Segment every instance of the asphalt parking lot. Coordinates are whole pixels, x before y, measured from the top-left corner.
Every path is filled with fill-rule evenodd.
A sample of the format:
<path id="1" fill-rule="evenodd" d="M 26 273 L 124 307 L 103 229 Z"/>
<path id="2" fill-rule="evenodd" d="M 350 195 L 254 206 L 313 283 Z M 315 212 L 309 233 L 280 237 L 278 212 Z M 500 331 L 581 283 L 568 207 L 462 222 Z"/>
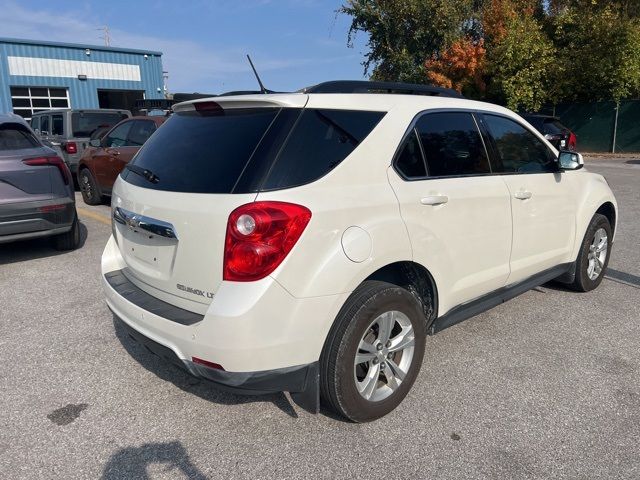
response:
<path id="1" fill-rule="evenodd" d="M 361 425 L 349 424 L 325 412 L 315 416 L 299 409 L 283 394 L 260 397 L 231 396 L 164 363 L 131 341 L 115 322 L 103 300 L 99 280 L 99 258 L 110 231 L 107 206 L 91 207 L 78 203 L 86 239 L 82 248 L 70 253 L 56 252 L 43 240 L 0 246 L 0 478 L 212 478 L 578 478 L 587 479 L 640 478 L 640 160 L 620 159 L 587 161 L 589 169 L 605 174 L 619 201 L 621 219 L 606 279 L 597 291 L 579 295 L 554 285 L 545 285 L 428 339 L 424 363 L 413 390 L 397 410 L 379 421 Z"/>

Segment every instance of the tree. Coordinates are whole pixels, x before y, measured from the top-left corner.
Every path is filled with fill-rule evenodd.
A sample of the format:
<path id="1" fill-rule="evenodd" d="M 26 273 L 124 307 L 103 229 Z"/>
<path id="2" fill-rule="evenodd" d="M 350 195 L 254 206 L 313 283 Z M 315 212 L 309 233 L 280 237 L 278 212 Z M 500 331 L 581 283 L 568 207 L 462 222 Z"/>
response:
<path id="1" fill-rule="evenodd" d="M 485 49 L 483 40 L 475 41 L 468 37 L 463 37 L 455 42 L 447 49 L 439 55 L 434 54 L 425 64 L 426 77 L 429 82 L 437 86 L 454 89 L 472 97 L 478 97 L 483 96 L 486 86 L 483 76 L 485 69 Z"/>
<path id="2" fill-rule="evenodd" d="M 573 0 L 569 6 L 556 15 L 550 20 L 552 37 L 559 51 L 563 52 L 565 63 L 565 73 L 558 79 L 567 100 L 587 101 L 600 100 L 619 100 L 623 98 L 640 95 L 640 18 L 624 14 L 633 7 L 625 2 L 600 2 L 593 0 L 588 4 L 580 0 Z"/>
<path id="3" fill-rule="evenodd" d="M 380 80 L 424 82 L 425 76 L 425 61 L 450 46 L 469 28 L 473 27 L 474 6 L 478 2 L 473 0 L 348 0 L 337 12 L 353 17 L 348 36 L 348 43 L 351 47 L 353 38 L 359 31 L 368 34 L 368 49 L 363 64 L 366 74 L 371 73 L 373 79 Z"/>
<path id="4" fill-rule="evenodd" d="M 502 100 L 510 108 L 515 110 L 522 109 L 530 111 L 539 110 L 550 98 L 550 91 L 549 87 L 553 79 L 552 73 L 557 69 L 556 60 L 556 52 L 554 46 L 544 33 L 540 24 L 536 21 L 531 12 L 524 12 L 518 15 L 511 15 L 506 19 L 503 36 L 493 44 L 487 55 L 488 67 L 488 73 L 491 77 L 490 89 L 489 94 L 498 100 Z"/>

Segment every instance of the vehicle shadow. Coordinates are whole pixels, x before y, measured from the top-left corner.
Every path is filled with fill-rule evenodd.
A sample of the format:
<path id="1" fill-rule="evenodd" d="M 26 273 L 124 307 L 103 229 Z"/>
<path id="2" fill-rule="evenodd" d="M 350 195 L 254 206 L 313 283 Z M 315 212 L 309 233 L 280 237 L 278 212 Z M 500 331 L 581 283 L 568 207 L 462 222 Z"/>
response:
<path id="1" fill-rule="evenodd" d="M 4 244 L 0 244 L 0 265 L 6 265 L 31 260 L 51 257 L 70 253 L 73 251 L 59 251 L 54 248 L 50 237 L 31 239 Z M 83 247 L 88 237 L 88 228 L 80 221 L 80 233 L 81 239 L 79 249 Z"/>
<path id="2" fill-rule="evenodd" d="M 147 467 L 154 464 L 161 464 L 165 466 L 167 471 L 178 470 L 185 478 L 196 480 L 206 480 L 207 478 L 191 461 L 187 452 L 181 442 L 177 441 L 159 443 L 148 443 L 138 447 L 126 447 L 119 450 L 112 455 L 105 466 L 101 478 L 104 480 L 129 479 L 150 479 Z M 178 477 L 177 472 L 170 475 L 174 478 Z"/>
<path id="3" fill-rule="evenodd" d="M 635 275 L 608 267 L 605 272 L 604 278 L 619 284 L 630 286 L 634 288 L 640 289 L 640 276 Z M 574 292 L 572 289 L 568 288 L 565 284 L 553 280 L 543 285 L 546 288 L 559 291 Z"/>
<path id="4" fill-rule="evenodd" d="M 165 361 L 151 352 L 131 338 L 118 317 L 112 313 L 112 317 L 116 336 L 127 352 L 143 367 L 163 380 L 170 382 L 182 390 L 195 395 L 205 400 L 223 405 L 234 405 L 257 402 L 268 402 L 272 403 L 283 412 L 293 418 L 299 418 L 293 406 L 284 393 L 278 393 L 262 395 L 239 395 L 218 389 L 213 383 L 203 379 L 196 378 L 176 366 Z"/>

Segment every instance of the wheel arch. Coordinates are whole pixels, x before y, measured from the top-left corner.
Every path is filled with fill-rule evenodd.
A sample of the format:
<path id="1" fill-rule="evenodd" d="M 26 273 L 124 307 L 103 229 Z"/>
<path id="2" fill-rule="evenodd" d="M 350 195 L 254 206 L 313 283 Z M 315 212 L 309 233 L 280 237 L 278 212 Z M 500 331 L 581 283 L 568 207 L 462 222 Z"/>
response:
<path id="1" fill-rule="evenodd" d="M 617 216 L 616 208 L 612 202 L 607 201 L 598 208 L 595 213 L 604 215 L 608 220 L 610 224 L 612 231 L 612 235 L 615 235 Z"/>
<path id="2" fill-rule="evenodd" d="M 427 322 L 428 329 L 437 317 L 438 313 L 438 292 L 437 285 L 432 274 L 421 264 L 411 261 L 397 261 L 386 265 L 376 270 L 362 281 L 375 280 L 384 281 L 401 287 L 406 289 L 416 297 L 422 306 Z"/>

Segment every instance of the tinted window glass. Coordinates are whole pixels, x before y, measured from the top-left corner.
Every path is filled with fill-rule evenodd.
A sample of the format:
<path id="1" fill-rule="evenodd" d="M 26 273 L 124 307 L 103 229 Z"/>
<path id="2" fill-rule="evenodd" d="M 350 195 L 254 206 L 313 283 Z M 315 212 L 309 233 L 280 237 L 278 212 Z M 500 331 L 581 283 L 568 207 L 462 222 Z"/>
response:
<path id="1" fill-rule="evenodd" d="M 104 127 L 113 126 L 128 117 L 126 115 L 115 113 L 82 112 L 81 112 L 72 114 L 72 129 L 74 137 L 90 137 L 95 130 L 100 127 Z"/>
<path id="2" fill-rule="evenodd" d="M 0 151 L 27 149 L 40 146 L 39 143 L 27 128 L 18 124 L 7 123 L 7 124 L 0 125 Z"/>
<path id="3" fill-rule="evenodd" d="M 140 121 L 134 121 L 130 131 L 127 143 L 128 146 L 142 146 L 155 130 L 156 128 L 155 123 L 152 121 L 138 120 Z"/>
<path id="4" fill-rule="evenodd" d="M 31 92 L 31 96 L 34 97 L 48 97 L 49 93 L 47 88 L 38 88 L 32 87 L 30 88 Z"/>
<path id="5" fill-rule="evenodd" d="M 133 122 L 129 121 L 122 124 L 117 127 L 111 132 L 105 138 L 103 145 L 106 148 L 116 148 L 125 146 L 127 141 L 127 137 L 131 129 Z"/>
<path id="6" fill-rule="evenodd" d="M 471 113 L 456 112 L 427 114 L 420 118 L 416 125 L 425 154 L 428 169 L 428 173 L 431 177 L 490 173 L 489 163 L 481 137 Z"/>
<path id="7" fill-rule="evenodd" d="M 36 117 L 31 119 L 31 128 L 35 130 L 40 130 L 40 117 Z"/>
<path id="8" fill-rule="evenodd" d="M 485 121 L 495 142 L 497 149 L 499 165 L 494 166 L 494 171 L 501 172 L 533 173 L 540 172 L 552 172 L 557 171 L 557 165 L 553 154 L 541 140 L 523 126 L 512 120 L 504 117 L 492 115 L 484 115 Z"/>
<path id="9" fill-rule="evenodd" d="M 231 193 L 240 175 L 259 142 L 278 113 L 279 109 L 265 108 L 255 109 L 233 109 L 209 114 L 189 113 L 178 113 L 173 115 L 142 148 L 131 164 L 151 171 L 158 179 L 157 183 L 151 183 L 141 176 L 125 169 L 123 176 L 127 182 L 147 188 L 170 191 L 200 193 Z"/>
<path id="10" fill-rule="evenodd" d="M 61 114 L 56 114 L 51 116 L 51 131 L 52 135 L 62 135 L 64 134 L 63 123 L 63 115 Z"/>
<path id="11" fill-rule="evenodd" d="M 50 130 L 49 129 L 49 118 L 51 118 L 47 115 L 43 115 L 42 117 L 41 115 L 41 132 L 45 134 L 48 134 Z"/>
<path id="12" fill-rule="evenodd" d="M 290 135 L 284 147 L 264 184 L 263 189 L 275 189 L 291 187 L 311 182 L 325 175 L 346 158 L 368 135 L 384 115 L 384 113 L 363 111 L 310 109 L 305 109 Z"/>
<path id="13" fill-rule="evenodd" d="M 411 133 L 405 140 L 402 145 L 398 156 L 396 160 L 396 167 L 405 177 L 414 178 L 425 177 L 427 174 L 417 135 L 414 128 Z"/>
<path id="14" fill-rule="evenodd" d="M 543 133 L 548 134 L 553 134 L 555 135 L 560 134 L 564 134 L 567 129 L 556 119 L 549 119 L 544 121 L 544 129 Z"/>

